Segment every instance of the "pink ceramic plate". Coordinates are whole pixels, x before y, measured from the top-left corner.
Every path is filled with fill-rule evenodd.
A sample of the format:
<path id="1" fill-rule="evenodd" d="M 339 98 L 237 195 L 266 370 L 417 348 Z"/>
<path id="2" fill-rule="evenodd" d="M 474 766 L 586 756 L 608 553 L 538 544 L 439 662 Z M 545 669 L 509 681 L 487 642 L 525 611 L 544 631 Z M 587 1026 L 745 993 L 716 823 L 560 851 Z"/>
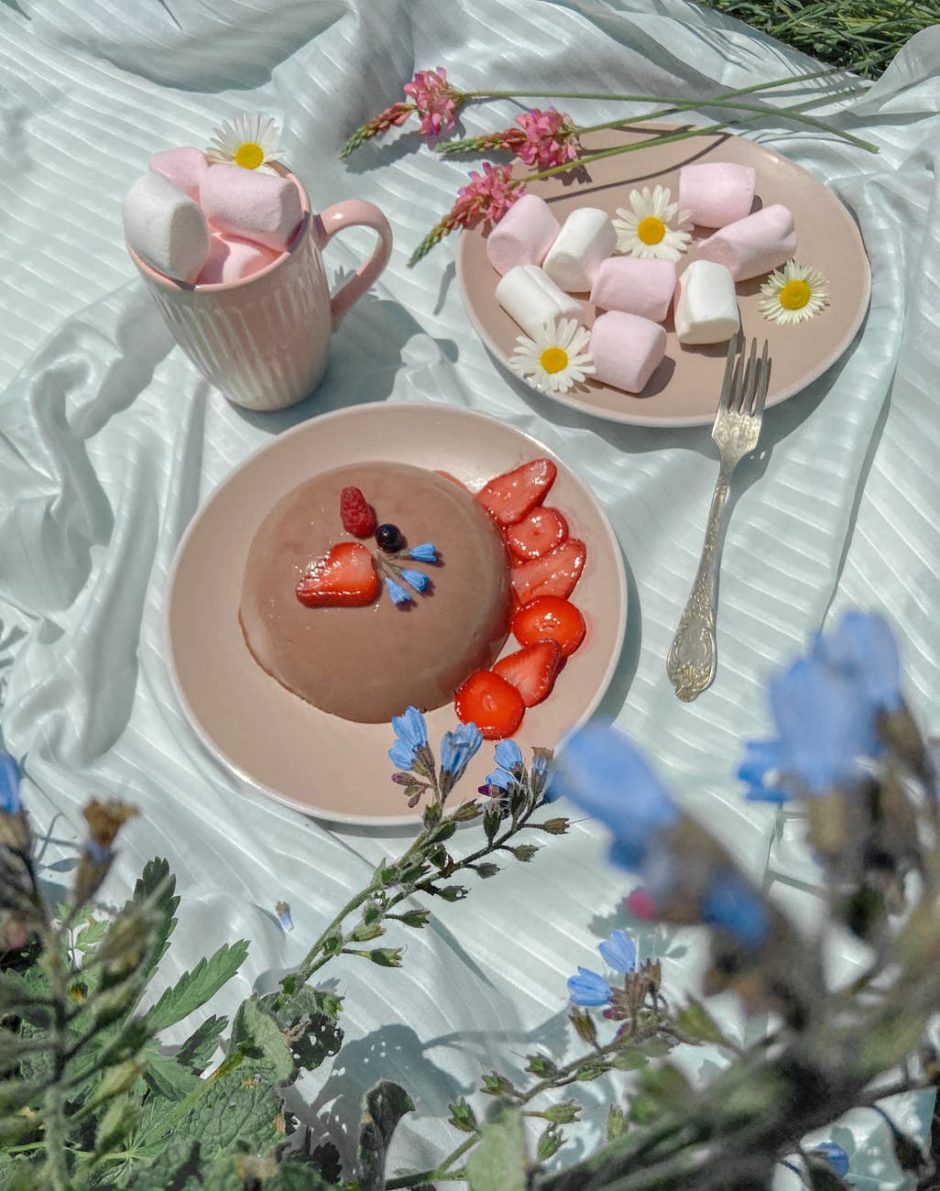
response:
<path id="1" fill-rule="evenodd" d="M 626 204 L 630 189 L 666 185 L 678 198 L 678 172 L 681 165 L 708 160 L 729 161 L 753 166 L 757 173 L 757 194 L 763 205 L 783 203 L 793 211 L 798 241 L 796 259 L 823 272 L 830 282 L 830 306 L 816 318 L 795 326 L 780 326 L 763 318 L 756 307 L 763 277 L 737 285 L 743 330 L 748 337 L 768 338 L 773 365 L 767 406 L 773 405 L 802 390 L 832 365 L 849 346 L 867 311 L 870 293 L 870 269 L 857 224 L 835 194 L 796 164 L 748 139 L 726 134 L 693 139 L 604 159 L 589 166 L 590 181 L 565 183 L 558 177 L 531 184 L 529 189 L 549 201 L 559 223 L 577 206 L 597 206 L 612 214 Z M 711 424 L 716 411 L 727 344 L 685 348 L 677 342 L 670 317 L 666 357 L 641 395 L 633 396 L 595 381 L 551 398 L 578 410 L 612 421 L 649 426 L 675 427 Z M 484 342 L 500 363 L 507 364 L 521 330 L 496 303 L 494 293 L 499 276 L 486 259 L 485 244 L 488 225 L 461 234 L 456 270 L 466 310 Z M 585 147 L 592 152 L 680 126 L 658 125 L 592 134 L 585 139 Z M 591 326 L 595 311 L 584 296 L 585 324 Z M 696 229 L 696 239 L 710 234 L 707 229 Z"/>
<path id="2" fill-rule="evenodd" d="M 413 822 L 386 754 L 394 739 L 390 725 L 351 723 L 318 710 L 283 688 L 257 666 L 244 644 L 237 617 L 243 569 L 252 536 L 271 507 L 298 483 L 338 466 L 369 461 L 396 461 L 447 471 L 475 491 L 492 477 L 538 455 L 554 457 L 559 469 L 551 497 L 588 548 L 588 560 L 575 596 L 589 626 L 585 643 L 571 658 L 547 701 L 528 711 L 517 740 L 524 750 L 534 745 L 552 747 L 595 710 L 610 681 L 620 655 L 626 620 L 626 585 L 620 550 L 605 516 L 584 483 L 542 444 L 494 419 L 447 405 L 389 405 L 357 406 L 306 421 L 247 459 L 215 492 L 193 520 L 179 548 L 170 579 L 167 622 L 171 673 L 184 710 L 206 746 L 252 787 L 294 808 L 329 820 L 378 826 Z M 492 768 L 493 745 L 484 745 L 457 792 L 472 794 Z M 433 747 L 457 721 L 450 704 L 427 715 Z"/>

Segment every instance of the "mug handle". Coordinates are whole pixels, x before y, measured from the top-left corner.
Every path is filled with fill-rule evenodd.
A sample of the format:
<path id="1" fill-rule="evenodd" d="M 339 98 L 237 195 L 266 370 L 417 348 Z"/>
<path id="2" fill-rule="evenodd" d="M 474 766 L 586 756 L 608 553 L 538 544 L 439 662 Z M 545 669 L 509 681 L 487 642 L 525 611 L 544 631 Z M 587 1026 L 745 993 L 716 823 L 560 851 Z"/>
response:
<path id="1" fill-rule="evenodd" d="M 378 233 L 379 239 L 371 256 L 360 266 L 356 272 L 331 298 L 332 331 L 336 331 L 348 310 L 370 287 L 384 270 L 390 258 L 393 242 L 391 229 L 387 219 L 379 208 L 367 200 L 351 199 L 334 204 L 314 216 L 313 231 L 318 249 L 322 249 L 334 235 L 348 227 L 365 225 Z"/>

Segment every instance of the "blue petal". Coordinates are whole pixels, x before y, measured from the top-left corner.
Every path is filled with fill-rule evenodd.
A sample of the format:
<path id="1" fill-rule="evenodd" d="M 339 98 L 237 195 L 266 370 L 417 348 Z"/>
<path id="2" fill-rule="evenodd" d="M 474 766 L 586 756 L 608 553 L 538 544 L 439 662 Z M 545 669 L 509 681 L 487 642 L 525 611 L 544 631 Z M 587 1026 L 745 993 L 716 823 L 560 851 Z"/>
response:
<path id="1" fill-rule="evenodd" d="M 475 723 L 459 724 L 454 731 L 446 733 L 442 739 L 440 750 L 440 765 L 442 773 L 450 775 L 452 785 L 457 783 L 482 743 L 482 736 Z"/>
<path id="2" fill-rule="evenodd" d="M 637 952 L 636 946 L 632 939 L 622 930 L 614 930 L 607 941 L 600 943 L 598 949 L 601 956 L 610 968 L 625 974 L 633 970 L 636 966 Z"/>
<path id="3" fill-rule="evenodd" d="M 90 861 L 99 865 L 105 863 L 112 858 L 113 854 L 111 848 L 101 844 L 92 839 L 87 839 L 83 845 L 83 851 Z"/>
<path id="4" fill-rule="evenodd" d="M 411 569 L 403 569 L 401 572 L 402 579 L 418 592 L 423 593 L 430 585 L 430 579 L 428 575 L 423 572 Z"/>
<path id="5" fill-rule="evenodd" d="M 412 597 L 410 593 L 393 579 L 386 577 L 385 580 L 386 587 L 391 598 L 396 605 L 401 606 L 412 602 Z"/>
<path id="6" fill-rule="evenodd" d="M 769 930 L 769 917 L 766 904 L 760 894 L 736 874 L 727 870 L 716 875 L 703 898 L 700 907 L 703 923 L 727 929 L 746 949 L 755 950 L 763 945 Z"/>
<path id="7" fill-rule="evenodd" d="M 615 838 L 612 860 L 631 869 L 641 863 L 652 835 L 679 822 L 680 816 L 665 788 L 652 772 L 638 749 L 623 735 L 607 724 L 596 722 L 573 733 L 562 750 L 550 782 L 551 797 L 566 796 L 590 815 L 610 828 Z"/>
<path id="8" fill-rule="evenodd" d="M 399 740 L 392 747 L 388 752 L 389 760 L 400 770 L 410 770 L 415 763 L 416 747 Z"/>
<path id="9" fill-rule="evenodd" d="M 838 1144 L 831 1141 L 825 1141 L 814 1147 L 812 1151 L 822 1156 L 829 1165 L 835 1175 L 840 1178 L 844 1178 L 849 1172 L 849 1158 L 847 1152 Z"/>
<path id="10" fill-rule="evenodd" d="M 423 714 L 415 707 L 409 706 L 402 715 L 393 717 L 391 721 L 391 725 L 398 739 L 403 742 L 416 748 L 428 742 L 426 725 Z"/>
<path id="11" fill-rule="evenodd" d="M 511 772 L 517 766 L 521 767 L 524 763 L 521 750 L 514 740 L 501 740 L 495 747 L 495 759 L 498 765 Z"/>
<path id="12" fill-rule="evenodd" d="M 880 614 L 851 610 L 844 614 L 836 628 L 831 633 L 817 638 L 814 647 L 814 657 L 861 687 L 876 710 L 897 711 L 903 703 L 900 688 L 900 668 L 897 644 L 889 623 Z"/>
<path id="13" fill-rule="evenodd" d="M 497 769 L 487 776 L 486 783 L 490 786 L 494 786 L 501 790 L 506 790 L 510 788 L 515 780 L 511 774 L 502 769 Z"/>
<path id="14" fill-rule="evenodd" d="M 19 766 L 16 761 L 9 753 L 0 752 L 0 812 L 11 814 L 18 813 L 23 808 L 20 795 L 21 773 Z"/>
<path id="15" fill-rule="evenodd" d="M 606 980 L 596 973 L 579 965 L 577 975 L 567 979 L 567 987 L 572 1001 L 577 1005 L 584 1007 L 597 1007 L 609 1003 L 611 996 L 611 989 Z"/>
<path id="16" fill-rule="evenodd" d="M 406 557 L 416 561 L 431 563 L 437 562 L 438 556 L 436 547 L 431 543 L 423 543 L 409 549 L 406 553 Z"/>

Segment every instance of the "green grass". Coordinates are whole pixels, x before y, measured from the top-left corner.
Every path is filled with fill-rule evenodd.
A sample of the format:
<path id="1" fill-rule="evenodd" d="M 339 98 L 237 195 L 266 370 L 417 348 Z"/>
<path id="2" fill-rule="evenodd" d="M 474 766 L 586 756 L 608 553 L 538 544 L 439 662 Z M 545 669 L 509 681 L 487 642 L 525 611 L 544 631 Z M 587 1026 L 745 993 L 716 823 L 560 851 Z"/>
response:
<path id="1" fill-rule="evenodd" d="M 742 20 L 753 27 L 837 67 L 848 68 L 868 78 L 877 78 L 908 39 L 921 29 L 940 22 L 940 0 L 819 0 L 698 0 L 701 4 Z"/>

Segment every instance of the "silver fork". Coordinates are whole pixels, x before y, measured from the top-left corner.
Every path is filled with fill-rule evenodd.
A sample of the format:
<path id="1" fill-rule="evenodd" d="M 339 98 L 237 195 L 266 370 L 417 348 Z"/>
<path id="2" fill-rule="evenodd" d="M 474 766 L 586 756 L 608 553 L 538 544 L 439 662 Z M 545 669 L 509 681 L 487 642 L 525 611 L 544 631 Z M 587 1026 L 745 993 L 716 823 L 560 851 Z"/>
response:
<path id="1" fill-rule="evenodd" d="M 753 339 L 745 365 L 746 340 L 738 333 L 729 346 L 720 402 L 711 436 L 719 451 L 720 469 L 710 508 L 699 566 L 689 599 L 683 612 L 667 658 L 667 672 L 678 697 L 689 703 L 712 684 L 715 676 L 717 661 L 716 624 L 718 575 L 726 522 L 726 507 L 732 473 L 739 462 L 757 447 L 770 374 L 767 340 L 763 345 L 762 355 L 757 359 L 757 340 Z"/>

